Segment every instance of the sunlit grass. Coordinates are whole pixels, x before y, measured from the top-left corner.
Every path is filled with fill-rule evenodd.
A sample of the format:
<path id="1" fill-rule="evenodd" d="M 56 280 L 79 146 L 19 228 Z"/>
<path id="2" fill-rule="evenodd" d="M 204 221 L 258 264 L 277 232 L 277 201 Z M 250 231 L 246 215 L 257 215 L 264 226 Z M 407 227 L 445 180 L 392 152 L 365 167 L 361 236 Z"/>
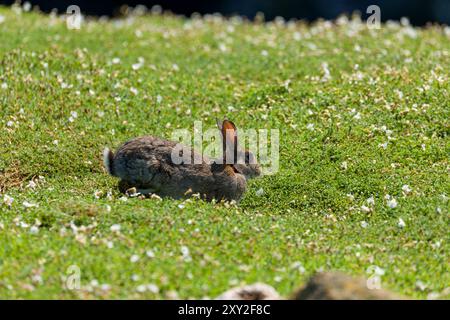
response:
<path id="1" fill-rule="evenodd" d="M 145 16 L 105 22 L 87 21 L 80 30 L 67 30 L 64 20 L 33 13 L 18 14 L 0 7 L 0 29 L 0 298 L 192 298 L 214 297 L 237 283 L 266 282 L 286 296 L 316 270 L 341 270 L 351 274 L 367 276 L 366 271 L 371 265 L 383 268 L 382 285 L 397 292 L 419 298 L 446 296 L 450 280 L 448 271 L 449 117 L 450 37 L 443 28 L 416 29 L 386 24 L 379 30 L 368 30 L 363 22 L 342 20 L 337 24 L 256 24 L 216 18 L 190 20 L 166 16 Z M 280 171 L 250 182 L 249 190 L 238 207 L 195 200 L 182 200 L 122 198 L 117 189 L 117 181 L 106 174 L 101 163 L 101 151 L 107 145 L 114 148 L 129 138 L 146 134 L 169 137 L 174 128 L 193 128 L 193 121 L 202 120 L 205 128 L 215 126 L 215 118 L 229 117 L 241 128 L 280 129 Z M 81 290 L 67 290 L 68 267 L 78 265 L 81 273 Z"/>

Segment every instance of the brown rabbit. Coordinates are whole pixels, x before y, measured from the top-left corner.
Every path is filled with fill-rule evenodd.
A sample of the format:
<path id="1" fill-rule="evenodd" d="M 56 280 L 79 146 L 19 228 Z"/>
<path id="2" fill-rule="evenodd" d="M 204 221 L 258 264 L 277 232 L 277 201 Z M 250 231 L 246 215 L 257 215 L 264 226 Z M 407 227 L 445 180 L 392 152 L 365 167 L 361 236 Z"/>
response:
<path id="1" fill-rule="evenodd" d="M 191 149 L 191 162 L 177 164 L 172 161 L 172 154 L 178 143 L 150 136 L 139 137 L 124 143 L 114 155 L 107 147 L 104 151 L 104 164 L 107 170 L 112 175 L 122 179 L 119 185 L 121 192 L 125 192 L 128 188 L 134 187 L 140 194 L 156 194 L 162 197 L 182 198 L 194 194 L 199 194 L 204 199 L 209 201 L 213 199 L 220 200 L 234 200 L 238 201 L 246 190 L 247 180 L 261 174 L 260 166 L 256 162 L 254 155 L 248 150 L 242 151 L 237 148 L 237 128 L 231 121 L 224 120 L 221 125 L 217 123 L 222 134 L 223 146 L 223 159 L 212 161 Z M 194 163 L 194 159 L 201 160 Z"/>

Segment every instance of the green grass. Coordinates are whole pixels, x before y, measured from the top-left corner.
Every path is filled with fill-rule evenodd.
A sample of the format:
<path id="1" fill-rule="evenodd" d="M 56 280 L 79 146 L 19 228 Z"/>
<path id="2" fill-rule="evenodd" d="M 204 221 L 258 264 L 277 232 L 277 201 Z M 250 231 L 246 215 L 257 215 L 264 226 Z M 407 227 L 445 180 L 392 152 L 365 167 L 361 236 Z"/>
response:
<path id="1" fill-rule="evenodd" d="M 17 14 L 6 8 L 0 8 L 4 21 L 0 26 L 0 197 L 13 196 L 12 207 L 0 203 L 0 298 L 171 298 L 212 298 L 235 284 L 261 281 L 272 285 L 285 296 L 318 270 L 338 270 L 362 276 L 372 264 L 383 268 L 382 286 L 419 299 L 430 295 L 448 298 L 449 276 L 449 109 L 450 37 L 442 27 L 419 29 L 384 24 L 380 30 L 370 30 L 357 21 L 341 24 L 258 24 L 222 19 L 192 20 L 168 16 L 131 17 L 120 21 L 89 21 L 79 30 L 67 30 L 65 21 L 36 13 Z M 121 199 L 116 180 L 105 173 L 100 156 L 105 145 L 115 148 L 128 138 L 148 134 L 169 138 L 173 128 L 192 128 L 194 120 L 202 120 L 204 127 L 214 127 L 215 118 L 230 117 L 239 127 L 280 129 L 280 172 L 252 181 L 242 202 L 237 206 L 190 200 L 180 209 L 181 200 Z M 81 272 L 81 290 L 69 290 L 64 286 L 70 265 L 77 265 Z M 388 194 L 396 198 L 398 206 L 391 210 L 384 198 Z M 138 292 L 143 284 L 155 284 L 160 290 Z M 139 57 L 146 59 L 142 69 L 132 70 Z M 182 257 L 182 246 L 190 249 L 191 261 Z M 331 78 L 324 78 L 324 62 L 328 64 Z M 24 208 L 23 201 L 35 203 L 40 207 Z M 38 183 L 34 189 L 26 187 L 32 178 Z M 401 186 L 409 185 L 412 191 L 405 195 Z M 114 224 L 122 226 L 119 232 L 110 231 Z M 305 271 L 291 267 L 298 261 Z M 71 110 L 79 116 L 70 123 Z M 154 251 L 154 258 L 146 256 L 148 249 Z M 136 262 L 129 261 L 134 254 L 141 258 Z M 400 218 L 407 224 L 404 228 L 398 226 Z M 263 196 L 254 194 L 262 187 Z M 375 205 L 366 203 L 373 196 Z M 389 140 L 386 149 L 379 146 Z M 371 212 L 360 209 L 365 204 Z"/>

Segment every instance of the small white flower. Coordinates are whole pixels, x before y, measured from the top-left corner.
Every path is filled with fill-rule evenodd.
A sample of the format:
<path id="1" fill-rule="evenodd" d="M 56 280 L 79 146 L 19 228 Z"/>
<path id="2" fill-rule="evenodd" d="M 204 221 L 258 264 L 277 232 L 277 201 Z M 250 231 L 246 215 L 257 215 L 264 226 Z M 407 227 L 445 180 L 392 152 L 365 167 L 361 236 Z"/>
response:
<path id="1" fill-rule="evenodd" d="M 5 204 L 9 207 L 11 207 L 12 204 L 14 200 L 15 199 L 11 197 L 6 194 L 5 194 L 3 198 L 3 200 L 4 204 Z"/>
<path id="2" fill-rule="evenodd" d="M 94 279 L 90 281 L 90 285 L 93 287 L 97 287 L 99 284 L 98 280 L 96 279 Z"/>
<path id="3" fill-rule="evenodd" d="M 357 120 L 361 119 L 361 115 L 358 111 L 358 113 L 357 113 L 352 117 L 356 120 Z"/>
<path id="4" fill-rule="evenodd" d="M 119 59 L 121 58 L 116 58 L 118 57 L 112 59 L 112 61 L 113 64 L 119 64 L 121 60 Z"/>
<path id="5" fill-rule="evenodd" d="M 391 199 L 387 201 L 387 205 L 392 209 L 397 207 L 398 204 L 396 199 L 394 198 Z"/>
<path id="6" fill-rule="evenodd" d="M 22 228 L 27 228 L 30 226 L 28 224 L 22 221 L 20 221 L 19 226 Z"/>
<path id="7" fill-rule="evenodd" d="M 378 146 L 384 149 L 387 149 L 388 143 L 389 142 L 385 142 L 378 145 Z"/>
<path id="8" fill-rule="evenodd" d="M 102 291 L 109 291 L 111 288 L 112 287 L 108 284 L 102 284 L 100 288 Z"/>
<path id="9" fill-rule="evenodd" d="M 133 274 L 131 277 L 132 281 L 139 281 L 140 278 L 139 275 Z"/>
<path id="10" fill-rule="evenodd" d="M 147 284 L 147 290 L 152 293 L 156 294 L 159 293 L 159 287 L 154 284 Z"/>
<path id="11" fill-rule="evenodd" d="M 136 287 L 136 291 L 140 293 L 142 293 L 146 291 L 147 289 L 146 285 L 140 285 Z"/>
<path id="12" fill-rule="evenodd" d="M 10 120 L 11 121 L 8 121 L 6 125 L 9 127 L 12 127 L 14 124 L 14 122 Z"/>
<path id="13" fill-rule="evenodd" d="M 219 50 L 223 52 L 226 52 L 228 49 L 222 42 L 219 46 Z"/>
<path id="14" fill-rule="evenodd" d="M 161 95 L 157 95 L 156 99 L 157 103 L 161 103 L 162 101 L 162 96 Z"/>
<path id="15" fill-rule="evenodd" d="M 181 209 L 185 208 L 185 204 L 183 203 L 181 203 L 177 206 Z"/>
<path id="16" fill-rule="evenodd" d="M 5 21 L 5 17 L 2 15 L 0 15 L 0 24 L 4 22 Z"/>
<path id="17" fill-rule="evenodd" d="M 371 197 L 366 200 L 367 204 L 372 205 L 376 204 L 375 203 L 374 197 L 373 196 Z"/>
<path id="18" fill-rule="evenodd" d="M 256 191 L 256 196 L 260 196 L 264 195 L 264 191 L 263 188 L 261 188 Z"/>
<path id="19" fill-rule="evenodd" d="M 182 246 L 181 249 L 182 255 L 185 256 L 189 256 L 190 254 L 189 248 L 186 246 Z"/>
<path id="20" fill-rule="evenodd" d="M 409 194 L 412 190 L 409 186 L 405 184 L 405 185 L 402 186 L 402 190 L 405 194 Z"/>
<path id="21" fill-rule="evenodd" d="M 362 211 L 366 213 L 370 212 L 372 210 L 370 208 L 364 205 L 362 205 L 361 208 Z"/>
<path id="22" fill-rule="evenodd" d="M 347 161 L 343 161 L 341 164 L 341 168 L 344 170 L 347 170 L 348 169 L 348 165 Z"/>
<path id="23" fill-rule="evenodd" d="M 147 257 L 152 258 L 156 257 L 155 256 L 155 254 L 153 250 L 147 250 L 146 253 Z"/>
<path id="24" fill-rule="evenodd" d="M 191 259 L 189 248 L 186 246 L 182 246 L 181 249 L 182 257 L 184 261 L 188 262 L 192 261 L 192 257 Z"/>
<path id="25" fill-rule="evenodd" d="M 140 63 L 134 63 L 136 64 L 132 64 L 132 68 L 133 70 L 137 70 L 141 68 L 142 66 L 142 64 Z"/>
<path id="26" fill-rule="evenodd" d="M 419 280 L 415 282 L 415 284 L 418 289 L 422 291 L 424 291 L 427 287 L 427 285 L 423 282 Z"/>
<path id="27" fill-rule="evenodd" d="M 75 120 L 78 116 L 77 112 L 75 111 L 71 111 L 70 115 L 71 113 L 71 116 L 69 118 L 69 122 L 74 122 Z"/>
<path id="28" fill-rule="evenodd" d="M 261 55 L 267 57 L 269 55 L 267 51 L 266 50 L 262 50 L 261 53 Z"/>
<path id="29" fill-rule="evenodd" d="M 315 130 L 314 125 L 313 123 L 309 123 L 308 125 L 307 123 L 306 129 L 311 130 L 309 131 L 314 131 Z"/>
<path id="30" fill-rule="evenodd" d="M 39 232 L 39 228 L 36 226 L 32 226 L 29 231 L 30 231 L 31 234 L 38 234 Z"/>
<path id="31" fill-rule="evenodd" d="M 132 255 L 130 258 L 130 262 L 134 263 L 138 261 L 139 261 L 140 257 L 137 255 Z"/>
<path id="32" fill-rule="evenodd" d="M 402 228 L 406 227 L 406 225 L 403 219 L 401 218 L 399 218 L 398 223 L 398 227 Z"/>
<path id="33" fill-rule="evenodd" d="M 59 141 L 58 140 L 54 140 L 53 143 L 54 145 L 58 145 L 59 143 Z"/>
<path id="34" fill-rule="evenodd" d="M 294 270 L 298 270 L 299 272 L 303 274 L 306 270 L 305 269 L 301 262 L 297 261 L 297 262 L 292 263 L 290 267 L 290 269 Z"/>
<path id="35" fill-rule="evenodd" d="M 112 232 L 119 232 L 121 230 L 121 226 L 119 224 L 115 224 L 111 226 L 110 229 Z"/>
<path id="36" fill-rule="evenodd" d="M 362 228 L 367 228 L 368 227 L 368 223 L 365 221 L 361 221 L 361 223 L 360 223 Z"/>
<path id="37" fill-rule="evenodd" d="M 2 90 L 3 89 L 7 89 L 8 87 L 7 83 L 5 82 L 4 81 L 1 85 Z"/>
<path id="38" fill-rule="evenodd" d="M 23 201 L 23 203 L 22 203 L 25 208 L 38 207 L 38 205 L 36 204 L 31 203 L 27 201 Z"/>
<path id="39" fill-rule="evenodd" d="M 138 93 L 138 90 L 136 88 L 132 87 L 130 88 L 130 92 L 134 94 L 135 95 L 139 94 Z"/>
<path id="40" fill-rule="evenodd" d="M 177 64 L 173 64 L 172 67 L 174 71 L 179 71 L 179 66 Z"/>
<path id="41" fill-rule="evenodd" d="M 23 10 L 26 12 L 30 11 L 32 7 L 31 3 L 27 1 L 23 3 Z"/>

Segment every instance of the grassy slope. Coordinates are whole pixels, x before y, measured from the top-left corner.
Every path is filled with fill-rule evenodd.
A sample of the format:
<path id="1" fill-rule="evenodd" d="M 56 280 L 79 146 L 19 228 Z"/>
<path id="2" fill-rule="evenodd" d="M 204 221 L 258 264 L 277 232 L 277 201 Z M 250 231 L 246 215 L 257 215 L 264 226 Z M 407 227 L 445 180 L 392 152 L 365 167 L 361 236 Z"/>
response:
<path id="1" fill-rule="evenodd" d="M 14 197 L 12 208 L 0 204 L 0 297 L 11 298 L 162 298 L 176 294 L 180 297 L 213 297 L 234 284 L 261 281 L 274 285 L 282 294 L 287 294 L 317 270 L 341 270 L 353 274 L 364 274 L 371 264 L 384 268 L 383 286 L 421 299 L 431 292 L 440 293 L 449 286 L 448 261 L 448 159 L 450 38 L 439 28 L 416 30 L 416 38 L 410 28 L 389 25 L 370 32 L 360 23 L 331 26 L 323 23 L 310 27 L 302 25 L 263 25 L 218 21 L 193 21 L 167 17 L 146 17 L 117 22 L 95 22 L 83 25 L 82 31 L 68 31 L 63 22 L 33 13 L 18 15 L 0 7 L 5 20 L 0 26 L 0 82 L 8 85 L 0 91 L 0 193 Z M 101 151 L 104 145 L 114 146 L 131 137 L 147 134 L 169 137 L 172 128 L 190 128 L 195 120 L 203 120 L 205 127 L 214 125 L 215 117 L 227 115 L 242 127 L 281 129 L 281 160 L 279 173 L 251 182 L 249 191 L 238 208 L 196 201 L 179 208 L 180 200 L 120 200 L 115 179 L 106 176 L 101 164 Z M 80 266 L 82 290 L 70 291 L 63 287 L 68 266 Z M 135 291 L 139 285 L 152 283 L 159 287 L 159 293 Z M 29 180 L 40 175 L 46 178 L 35 190 L 26 187 Z M 41 223 L 38 235 L 20 225 L 21 221 L 33 226 L 37 218 Z M 384 198 L 387 193 L 397 198 L 398 207 L 390 210 Z M 360 209 L 372 195 L 376 203 L 368 214 Z M 93 197 L 96 190 L 112 191 L 113 199 Z M 188 246 L 193 261 L 183 260 L 180 247 Z M 323 62 L 327 62 L 332 78 L 323 82 Z M 145 57 L 145 65 L 137 71 L 130 66 Z M 69 224 L 89 227 L 75 235 Z M 378 145 L 389 140 L 383 126 L 392 131 L 386 150 Z M 22 201 L 38 203 L 40 207 L 24 209 Z M 109 230 L 112 224 L 121 224 L 120 234 Z M 413 189 L 408 195 L 401 194 L 404 183 Z M 68 122 L 71 110 L 79 113 L 74 122 Z M 305 272 L 291 266 L 297 261 L 305 267 Z M 146 257 L 146 250 L 154 250 L 155 258 Z M 266 192 L 261 197 L 254 195 L 260 187 Z M 427 286 L 423 291 L 416 286 L 419 280 Z M 130 262 L 130 256 L 139 255 L 140 261 Z M 122 60 L 118 65 L 110 63 L 116 56 Z M 397 227 L 401 217 L 407 227 Z M 136 96 L 130 90 L 131 86 L 139 90 Z M 305 128 L 314 123 L 314 132 Z M 89 285 L 95 278 L 100 285 Z M 63 89 L 62 81 L 72 87 Z"/>

